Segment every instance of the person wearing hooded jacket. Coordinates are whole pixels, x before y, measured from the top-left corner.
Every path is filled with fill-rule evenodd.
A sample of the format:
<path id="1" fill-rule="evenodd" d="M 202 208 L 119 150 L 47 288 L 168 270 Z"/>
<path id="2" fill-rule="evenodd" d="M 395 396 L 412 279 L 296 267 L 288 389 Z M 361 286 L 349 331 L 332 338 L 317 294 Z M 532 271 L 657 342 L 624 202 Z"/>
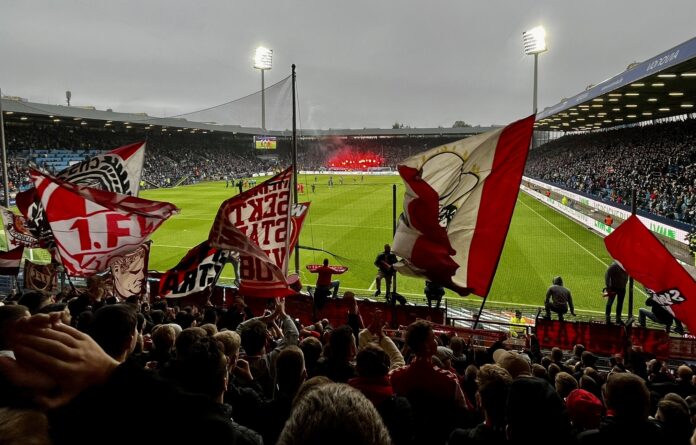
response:
<path id="1" fill-rule="evenodd" d="M 564 316 L 570 308 L 571 315 L 575 316 L 574 307 L 571 293 L 567 288 L 563 286 L 563 282 L 562 277 L 558 276 L 553 279 L 552 286 L 549 287 L 547 291 L 545 301 L 546 319 L 551 320 L 551 312 L 557 313 L 560 321 L 564 321 Z"/>

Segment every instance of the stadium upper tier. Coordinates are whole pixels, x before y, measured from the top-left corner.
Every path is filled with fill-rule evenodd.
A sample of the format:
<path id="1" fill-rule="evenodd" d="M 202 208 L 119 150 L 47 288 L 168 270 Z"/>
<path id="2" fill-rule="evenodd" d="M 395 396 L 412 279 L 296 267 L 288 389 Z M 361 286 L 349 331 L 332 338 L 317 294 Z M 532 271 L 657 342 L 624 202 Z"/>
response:
<path id="1" fill-rule="evenodd" d="M 646 126 L 638 126 L 595 133 L 568 135 L 555 140 L 531 151 L 526 168 L 526 175 L 568 188 L 594 195 L 604 200 L 621 204 L 631 204 L 631 189 L 637 189 L 637 202 L 639 209 L 675 220 L 690 224 L 696 223 L 696 120 L 691 119 Z"/>

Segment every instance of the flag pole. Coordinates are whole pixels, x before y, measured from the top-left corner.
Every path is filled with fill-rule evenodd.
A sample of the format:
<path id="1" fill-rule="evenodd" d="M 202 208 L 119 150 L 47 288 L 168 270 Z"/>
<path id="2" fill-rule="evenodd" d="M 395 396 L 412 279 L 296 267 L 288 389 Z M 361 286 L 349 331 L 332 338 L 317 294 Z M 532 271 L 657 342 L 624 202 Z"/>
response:
<path id="1" fill-rule="evenodd" d="M 9 187 L 8 175 L 7 160 L 6 143 L 5 136 L 4 117 L 4 113 L 2 107 L 2 92 L 0 88 L 0 136 L 2 147 L 3 180 L 4 196 L 5 207 L 9 209 L 10 208 Z"/>
<path id="2" fill-rule="evenodd" d="M 633 316 L 634 292 L 634 278 L 629 276 L 628 291 L 628 298 L 627 321 L 632 320 Z M 635 216 L 637 207 L 637 196 L 636 189 L 632 188 L 631 214 Z"/>
<path id="3" fill-rule="evenodd" d="M 293 190 L 294 204 L 298 204 L 297 177 L 298 172 L 297 169 L 297 153 L 296 108 L 296 65 L 292 63 L 292 141 L 291 145 L 293 173 Z M 295 271 L 298 275 L 300 268 L 299 247 L 299 232 L 298 234 L 298 241 L 295 246 L 294 258 L 295 266 Z"/>

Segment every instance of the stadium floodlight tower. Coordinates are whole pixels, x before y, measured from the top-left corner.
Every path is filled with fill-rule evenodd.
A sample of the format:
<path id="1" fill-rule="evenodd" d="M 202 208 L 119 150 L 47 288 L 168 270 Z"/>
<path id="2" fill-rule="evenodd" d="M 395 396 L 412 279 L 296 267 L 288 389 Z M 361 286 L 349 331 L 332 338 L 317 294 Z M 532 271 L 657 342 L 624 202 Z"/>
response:
<path id="1" fill-rule="evenodd" d="M 537 112 L 537 95 L 538 73 L 538 58 L 539 54 L 547 51 L 548 49 L 546 43 L 546 34 L 545 30 L 542 26 L 538 26 L 530 30 L 523 32 L 523 39 L 524 51 L 526 55 L 534 55 L 534 79 L 533 102 L 533 111 L 535 115 Z"/>
<path id="2" fill-rule="evenodd" d="M 269 70 L 272 69 L 272 64 L 273 50 L 263 47 L 257 47 L 255 52 L 254 63 L 254 68 L 261 70 L 261 95 L 262 121 L 261 126 L 264 131 L 266 130 L 265 121 L 265 89 L 264 74 L 265 70 Z"/>

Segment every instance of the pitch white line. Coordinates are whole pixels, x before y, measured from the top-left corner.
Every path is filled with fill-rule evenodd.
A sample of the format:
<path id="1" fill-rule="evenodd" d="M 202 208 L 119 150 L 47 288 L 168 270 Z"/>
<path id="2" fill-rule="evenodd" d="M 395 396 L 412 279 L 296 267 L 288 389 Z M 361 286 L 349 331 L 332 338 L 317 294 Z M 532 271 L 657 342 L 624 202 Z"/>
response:
<path id="1" fill-rule="evenodd" d="M 368 291 L 374 291 L 375 289 L 376 283 L 376 279 L 374 279 L 368 289 Z"/>
<path id="2" fill-rule="evenodd" d="M 525 206 L 535 214 L 546 222 L 582 249 L 587 253 L 598 261 L 605 266 L 609 266 L 609 263 L 606 263 L 601 259 L 595 255 L 569 235 L 557 226 L 536 211 L 530 206 L 526 203 L 519 199 L 517 201 Z M 635 288 L 645 296 L 648 295 L 639 287 Z"/>

